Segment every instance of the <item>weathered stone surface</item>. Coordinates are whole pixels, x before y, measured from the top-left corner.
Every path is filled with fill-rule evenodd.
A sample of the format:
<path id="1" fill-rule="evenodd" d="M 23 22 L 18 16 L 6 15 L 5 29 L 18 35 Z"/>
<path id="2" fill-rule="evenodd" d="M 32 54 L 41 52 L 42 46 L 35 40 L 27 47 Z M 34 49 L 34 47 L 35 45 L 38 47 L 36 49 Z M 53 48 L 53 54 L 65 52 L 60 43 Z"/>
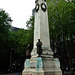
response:
<path id="1" fill-rule="evenodd" d="M 24 68 L 27 69 L 29 69 L 30 65 L 30 59 L 26 59 L 24 64 Z"/>
<path id="2" fill-rule="evenodd" d="M 36 44 L 38 41 L 38 39 L 40 39 L 42 43 L 42 49 L 43 47 L 42 53 L 44 49 L 45 51 L 45 47 L 47 52 L 47 49 L 49 54 L 52 53 L 53 53 L 50 47 L 50 41 L 49 32 L 48 19 L 47 11 L 45 12 L 43 12 L 41 8 L 41 4 L 44 3 L 46 6 L 46 2 L 43 0 L 38 0 L 39 7 L 39 11 L 37 12 L 35 12 L 35 16 L 34 29 L 34 46 L 32 47 L 34 47 L 32 52 L 31 55 L 33 56 L 38 53 L 37 52 L 36 49 L 37 51 L 36 47 L 37 49 Z"/>
<path id="3" fill-rule="evenodd" d="M 37 71 L 38 70 L 33 68 L 28 70 L 23 70 L 22 75 L 44 75 L 44 73 L 43 69 L 39 69 L 39 72 Z"/>

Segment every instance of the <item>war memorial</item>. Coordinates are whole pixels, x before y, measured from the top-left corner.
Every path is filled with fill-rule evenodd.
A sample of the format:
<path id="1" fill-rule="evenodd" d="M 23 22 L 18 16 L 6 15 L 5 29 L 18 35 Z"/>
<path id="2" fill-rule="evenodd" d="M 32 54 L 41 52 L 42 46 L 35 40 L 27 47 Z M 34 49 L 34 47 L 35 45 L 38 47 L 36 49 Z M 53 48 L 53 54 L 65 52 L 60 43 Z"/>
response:
<path id="1" fill-rule="evenodd" d="M 24 66 L 24 70 L 22 71 L 22 75 L 62 75 L 62 72 L 60 68 L 60 63 L 58 58 L 54 59 L 52 49 L 51 51 L 50 42 L 49 31 L 48 20 L 48 16 L 47 9 L 46 0 L 36 0 L 35 3 L 35 14 L 34 29 L 34 42 L 32 43 L 34 43 L 32 52 L 31 53 L 31 58 L 29 59 L 28 57 L 25 61 Z"/>

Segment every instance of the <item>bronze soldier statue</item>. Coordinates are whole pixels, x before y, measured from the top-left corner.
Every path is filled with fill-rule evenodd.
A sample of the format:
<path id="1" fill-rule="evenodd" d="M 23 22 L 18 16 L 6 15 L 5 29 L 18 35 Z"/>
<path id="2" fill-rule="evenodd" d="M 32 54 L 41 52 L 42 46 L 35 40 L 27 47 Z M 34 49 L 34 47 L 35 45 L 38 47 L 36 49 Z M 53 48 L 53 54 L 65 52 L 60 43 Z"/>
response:
<path id="1" fill-rule="evenodd" d="M 28 46 L 26 48 L 26 59 L 30 59 L 31 55 L 30 48 L 30 44 L 28 44 Z"/>
<path id="2" fill-rule="evenodd" d="M 42 52 L 42 48 L 41 45 L 42 47 L 42 43 L 39 38 L 38 41 L 36 45 L 37 47 L 37 52 L 38 56 L 41 56 Z"/>

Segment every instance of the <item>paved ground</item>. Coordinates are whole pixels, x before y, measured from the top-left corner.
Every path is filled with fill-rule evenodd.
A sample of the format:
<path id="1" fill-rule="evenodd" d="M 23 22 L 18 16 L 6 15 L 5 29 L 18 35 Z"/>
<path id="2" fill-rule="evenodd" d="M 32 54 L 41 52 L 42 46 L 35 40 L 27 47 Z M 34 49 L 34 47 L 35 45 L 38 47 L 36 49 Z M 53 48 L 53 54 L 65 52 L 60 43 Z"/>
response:
<path id="1" fill-rule="evenodd" d="M 0 74 L 1 75 L 23 75 L 20 73 L 9 73 L 7 74 Z"/>
<path id="2" fill-rule="evenodd" d="M 64 74 L 62 75 L 70 75 L 70 72 L 64 72 Z M 75 72 L 73 72 L 73 75 L 75 75 Z"/>

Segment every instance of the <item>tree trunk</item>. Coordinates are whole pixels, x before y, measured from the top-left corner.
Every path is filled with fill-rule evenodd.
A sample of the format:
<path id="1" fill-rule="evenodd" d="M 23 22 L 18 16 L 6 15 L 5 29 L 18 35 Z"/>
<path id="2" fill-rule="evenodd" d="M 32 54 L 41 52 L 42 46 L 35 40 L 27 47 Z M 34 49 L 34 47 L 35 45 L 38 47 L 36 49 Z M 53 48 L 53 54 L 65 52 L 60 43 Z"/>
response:
<path id="1" fill-rule="evenodd" d="M 69 57 L 69 61 L 70 71 L 70 75 L 73 75 L 73 70 L 72 59 L 68 49 L 68 45 L 66 39 L 64 38 L 66 48 L 68 59 Z"/>

